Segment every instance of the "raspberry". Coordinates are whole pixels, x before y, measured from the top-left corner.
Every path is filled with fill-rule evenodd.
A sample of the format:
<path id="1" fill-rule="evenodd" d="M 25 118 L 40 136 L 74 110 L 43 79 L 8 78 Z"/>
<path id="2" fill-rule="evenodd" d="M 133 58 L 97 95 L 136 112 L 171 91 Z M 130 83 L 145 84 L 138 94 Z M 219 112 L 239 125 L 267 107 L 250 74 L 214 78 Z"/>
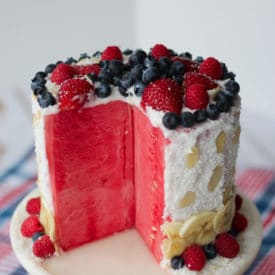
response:
<path id="1" fill-rule="evenodd" d="M 154 58 L 158 60 L 162 57 L 169 57 L 169 58 L 171 57 L 171 53 L 170 52 L 167 48 L 167 47 L 162 44 L 156 44 L 156 46 L 155 44 L 151 50 L 151 56 L 155 57 Z"/>
<path id="2" fill-rule="evenodd" d="M 206 257 L 204 252 L 202 248 L 200 246 L 196 245 L 192 245 L 188 247 L 187 247 L 183 253 L 183 257 L 185 264 L 188 268 L 189 269 L 194 271 L 198 271 L 202 270 L 204 266 L 206 261 Z"/>
<path id="3" fill-rule="evenodd" d="M 68 79 L 74 78 L 73 77 L 75 73 L 75 71 L 72 65 L 61 63 L 57 65 L 57 66 L 53 71 L 50 78 L 52 82 L 57 83 L 55 84 L 60 84 L 64 81 Z"/>
<path id="4" fill-rule="evenodd" d="M 77 74 L 81 76 L 88 74 L 94 73 L 92 74 L 98 75 L 100 71 L 100 67 L 98 63 L 95 63 L 95 64 L 79 66 L 74 66 L 74 68 Z"/>
<path id="5" fill-rule="evenodd" d="M 181 112 L 183 96 L 183 92 L 181 86 L 177 84 L 174 80 L 170 79 L 160 79 L 150 83 L 149 85 L 145 87 L 142 98 L 141 105 L 145 108 L 146 106 L 150 106 L 154 109 L 160 111 L 166 111 L 173 112 L 178 114 Z"/>
<path id="6" fill-rule="evenodd" d="M 237 212 L 234 217 L 232 223 L 232 228 L 238 232 L 238 233 L 242 232 L 247 228 L 248 222 L 245 216 Z"/>
<path id="7" fill-rule="evenodd" d="M 240 250 L 239 245 L 235 238 L 233 237 L 228 233 L 223 233 L 219 235 L 218 235 L 216 239 L 214 244 L 217 251 L 220 256 L 227 258 L 232 258 L 236 257 Z"/>
<path id="8" fill-rule="evenodd" d="M 41 237 L 34 242 L 32 250 L 34 255 L 41 258 L 45 258 L 49 257 L 53 255 L 55 251 L 55 248 L 52 242 L 49 237 L 50 236 L 45 235 Z"/>
<path id="9" fill-rule="evenodd" d="M 216 83 L 208 77 L 199 73 L 195 72 L 187 72 L 184 76 L 184 82 L 185 88 L 187 88 L 193 84 L 200 84 L 204 85 L 207 89 L 208 90 L 213 89 L 219 86 L 218 85 L 217 83 Z"/>
<path id="10" fill-rule="evenodd" d="M 185 95 L 185 106 L 191 109 L 195 109 L 200 110 L 205 109 L 209 101 L 209 96 L 207 92 L 207 90 L 205 86 L 200 84 L 193 84 L 187 88 Z"/>
<path id="11" fill-rule="evenodd" d="M 101 59 L 102 60 L 112 60 L 114 59 L 123 60 L 123 57 L 120 49 L 118 48 L 120 47 L 114 46 L 109 46 L 102 52 Z"/>
<path id="12" fill-rule="evenodd" d="M 243 201 L 240 195 L 238 193 L 235 197 L 235 207 L 236 211 L 240 210 L 242 206 L 242 201 Z"/>
<path id="13" fill-rule="evenodd" d="M 198 70 L 198 65 L 197 63 L 192 61 L 192 60 L 186 58 L 182 58 L 177 56 L 175 57 L 172 58 L 172 59 L 174 62 L 177 61 L 181 62 L 184 66 L 185 72 L 197 72 Z"/>
<path id="14" fill-rule="evenodd" d="M 212 57 L 209 57 L 203 61 L 200 66 L 199 71 L 199 72 L 208 76 L 214 79 L 221 79 L 222 75 L 222 67 L 219 61 L 216 59 Z"/>
<path id="15" fill-rule="evenodd" d="M 70 79 L 63 82 L 60 88 L 58 96 L 59 102 L 59 106 L 60 110 L 77 110 L 81 108 L 85 103 L 87 99 L 87 95 L 90 90 L 94 88 L 93 87 L 90 83 L 83 79 Z"/>
<path id="16" fill-rule="evenodd" d="M 33 216 L 30 216 L 22 223 L 21 228 L 21 234 L 25 237 L 32 237 L 34 233 L 41 232 L 45 231 L 44 230 L 41 224 L 40 225 L 39 217 L 35 215 L 31 215 Z"/>
<path id="17" fill-rule="evenodd" d="M 26 211 L 31 215 L 39 214 L 40 212 L 41 205 L 40 201 L 40 197 L 36 197 L 38 198 L 33 198 L 28 201 L 26 205 Z"/>

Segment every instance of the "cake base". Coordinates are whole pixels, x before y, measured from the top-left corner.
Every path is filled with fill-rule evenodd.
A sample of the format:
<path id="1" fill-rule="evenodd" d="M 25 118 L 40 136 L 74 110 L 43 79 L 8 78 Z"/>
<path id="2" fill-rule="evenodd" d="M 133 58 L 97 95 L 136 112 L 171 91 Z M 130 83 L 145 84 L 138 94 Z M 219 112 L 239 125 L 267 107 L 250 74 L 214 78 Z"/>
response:
<path id="1" fill-rule="evenodd" d="M 30 274 L 41 275 L 51 274 L 66 275 L 76 274 L 83 275 L 91 274 L 91 272 L 96 275 L 141 275 L 163 275 L 171 273 L 174 275 L 199 274 L 225 274 L 235 275 L 244 273 L 255 258 L 261 245 L 262 237 L 262 227 L 258 211 L 252 202 L 242 194 L 243 200 L 243 205 L 241 211 L 248 219 L 249 224 L 245 232 L 239 235 L 238 238 L 241 250 L 237 258 L 231 259 L 223 258 L 219 256 L 212 260 L 208 261 L 204 268 L 201 272 L 194 272 L 189 270 L 185 267 L 180 270 L 162 270 L 155 260 L 139 235 L 135 229 L 125 231 L 99 241 L 94 242 L 77 248 L 58 256 L 54 256 L 43 261 L 33 256 L 31 251 L 32 243 L 31 238 L 23 238 L 20 232 L 20 227 L 23 221 L 28 215 L 25 210 L 26 202 L 32 197 L 38 196 L 38 191 L 35 190 L 23 199 L 14 213 L 11 221 L 10 234 L 11 242 L 15 253 L 21 264 Z M 161 263 L 165 266 L 165 262 Z"/>

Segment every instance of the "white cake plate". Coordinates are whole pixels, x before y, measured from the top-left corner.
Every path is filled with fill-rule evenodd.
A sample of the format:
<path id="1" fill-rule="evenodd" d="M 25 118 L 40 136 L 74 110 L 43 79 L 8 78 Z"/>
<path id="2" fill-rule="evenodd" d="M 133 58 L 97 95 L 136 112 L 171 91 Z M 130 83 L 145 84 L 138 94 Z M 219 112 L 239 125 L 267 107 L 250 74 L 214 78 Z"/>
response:
<path id="1" fill-rule="evenodd" d="M 10 231 L 11 242 L 15 253 L 21 264 L 30 274 L 37 275 L 90 275 L 88 274 L 98 275 L 168 275 L 167 271 L 161 269 L 134 228 L 98 241 L 76 248 L 59 256 L 55 256 L 40 262 L 31 252 L 32 242 L 31 238 L 23 238 L 20 232 L 20 227 L 23 221 L 28 215 L 25 210 L 26 202 L 32 197 L 38 196 L 38 191 L 35 190 L 23 199 L 12 216 Z M 249 224 L 245 232 L 239 235 L 238 239 L 241 249 L 239 255 L 233 259 L 227 259 L 218 256 L 214 259 L 207 262 L 204 268 L 201 272 L 194 272 L 189 270 L 185 267 L 179 271 L 171 271 L 173 275 L 217 274 L 230 275 L 235 275 L 244 273 L 255 258 L 261 245 L 262 237 L 262 227 L 258 211 L 252 202 L 242 194 L 243 199 L 243 205 L 241 211 L 248 218 Z"/>

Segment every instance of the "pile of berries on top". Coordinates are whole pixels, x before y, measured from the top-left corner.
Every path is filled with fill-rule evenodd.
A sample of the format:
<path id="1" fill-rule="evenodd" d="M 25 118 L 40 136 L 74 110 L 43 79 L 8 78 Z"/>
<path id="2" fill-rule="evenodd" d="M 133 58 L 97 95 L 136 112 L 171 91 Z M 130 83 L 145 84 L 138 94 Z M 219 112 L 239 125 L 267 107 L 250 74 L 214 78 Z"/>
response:
<path id="1" fill-rule="evenodd" d="M 222 257 L 231 259 L 235 257 L 239 254 L 240 248 L 239 244 L 236 238 L 238 234 L 242 232 L 247 228 L 248 222 L 245 216 L 238 212 L 242 205 L 242 198 L 237 194 L 235 198 L 236 212 L 232 222 L 231 229 L 230 231 L 219 234 L 213 242 L 206 245 L 202 246 L 195 244 L 190 246 L 185 249 L 182 255 L 175 256 L 171 260 L 171 269 L 180 269 L 186 266 L 189 270 L 196 271 L 201 271 L 204 267 L 206 263 L 206 260 L 210 260 L 215 258 L 218 255 Z"/>
<path id="2" fill-rule="evenodd" d="M 31 87 L 41 107 L 45 108 L 51 105 L 59 104 L 59 109 L 63 111 L 70 110 L 80 110 L 89 99 L 89 94 L 93 94 L 100 98 L 110 97 L 113 91 L 112 87 L 118 87 L 119 93 L 124 97 L 136 95 L 141 98 L 141 105 L 144 109 L 148 106 L 158 111 L 164 111 L 163 124 L 169 129 L 174 129 L 181 125 L 185 127 L 191 127 L 196 123 L 204 122 L 208 118 L 214 120 L 218 118 L 221 112 L 228 112 L 234 103 L 234 99 L 239 92 L 239 85 L 234 79 L 234 73 L 229 72 L 225 64 L 212 57 L 204 59 L 200 56 L 193 60 L 189 52 L 178 54 L 161 44 L 155 44 L 148 54 L 142 50 L 127 50 L 123 52 L 116 46 L 109 46 L 102 52 L 96 52 L 93 56 L 98 58 L 96 63 L 85 65 L 77 65 L 78 61 L 84 58 L 91 58 L 86 53 L 77 60 L 70 58 L 65 62 L 59 61 L 55 64 L 49 64 L 44 71 L 38 72 L 33 79 Z M 46 89 L 47 79 L 60 86 L 56 97 Z M 217 89 L 214 97 L 209 97 L 209 90 Z M 222 85 L 220 80 L 224 80 Z M 129 90 L 133 85 L 133 90 Z"/>
<path id="3" fill-rule="evenodd" d="M 39 217 L 41 205 L 40 199 L 38 196 L 37 198 L 33 198 L 28 201 L 26 205 L 26 210 L 29 215 L 24 221 L 21 226 L 21 233 L 24 237 L 28 238 L 32 238 L 33 244 L 32 251 L 35 256 L 40 258 L 44 258 L 52 256 L 55 252 L 55 248 L 49 236 L 44 233 L 44 229 L 40 222 Z"/>

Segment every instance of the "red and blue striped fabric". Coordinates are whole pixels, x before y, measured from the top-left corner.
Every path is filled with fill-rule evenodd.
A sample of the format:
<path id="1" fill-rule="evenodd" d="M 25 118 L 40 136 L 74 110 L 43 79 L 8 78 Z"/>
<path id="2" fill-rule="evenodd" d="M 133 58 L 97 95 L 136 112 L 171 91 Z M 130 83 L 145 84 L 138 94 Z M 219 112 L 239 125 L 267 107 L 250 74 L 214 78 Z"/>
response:
<path id="1" fill-rule="evenodd" d="M 18 204 L 25 195 L 35 188 L 36 173 L 37 171 L 34 158 L 33 148 L 30 148 L 22 158 L 11 168 L 3 173 L 0 172 L 0 275 L 12 274 L 13 275 L 22 275 L 27 273 L 21 266 L 13 253 L 9 238 L 9 227 L 12 214 Z M 275 171 L 260 169 L 247 169 L 238 173 L 237 180 L 238 187 L 249 197 L 254 201 L 260 211 L 264 230 L 264 237 L 261 249 L 255 261 L 244 275 L 275 275 Z"/>

